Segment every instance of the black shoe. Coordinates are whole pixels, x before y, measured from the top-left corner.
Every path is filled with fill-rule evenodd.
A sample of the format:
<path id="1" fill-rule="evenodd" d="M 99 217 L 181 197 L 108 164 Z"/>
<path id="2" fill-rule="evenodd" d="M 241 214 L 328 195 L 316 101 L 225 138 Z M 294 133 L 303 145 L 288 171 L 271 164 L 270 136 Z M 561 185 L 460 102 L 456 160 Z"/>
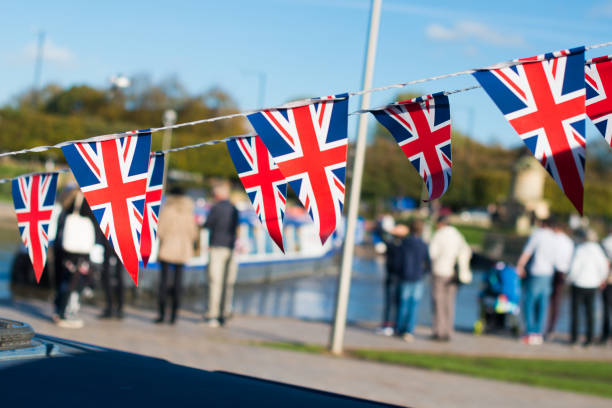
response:
<path id="1" fill-rule="evenodd" d="M 98 316 L 98 319 L 109 319 L 113 317 L 113 316 L 111 312 L 107 310 L 106 309 L 103 313 Z"/>
<path id="2" fill-rule="evenodd" d="M 124 318 L 124 314 L 122 310 L 118 310 L 118 312 L 117 310 L 114 317 L 117 319 L 122 320 Z"/>
<path id="3" fill-rule="evenodd" d="M 218 319 L 210 318 L 204 318 L 202 322 L 202 323 L 206 325 L 210 328 L 216 328 L 220 327 L 220 324 Z"/>
<path id="4" fill-rule="evenodd" d="M 592 341 L 586 341 L 582 343 L 582 346 L 585 348 L 587 348 L 591 346 L 592 345 Z"/>
<path id="5" fill-rule="evenodd" d="M 598 344 L 603 346 L 607 345 L 608 339 L 609 338 L 600 338 L 598 342 Z"/>
<path id="6" fill-rule="evenodd" d="M 164 322 L 164 318 L 163 317 L 159 317 L 153 321 L 153 323 L 158 324 L 162 324 Z"/>

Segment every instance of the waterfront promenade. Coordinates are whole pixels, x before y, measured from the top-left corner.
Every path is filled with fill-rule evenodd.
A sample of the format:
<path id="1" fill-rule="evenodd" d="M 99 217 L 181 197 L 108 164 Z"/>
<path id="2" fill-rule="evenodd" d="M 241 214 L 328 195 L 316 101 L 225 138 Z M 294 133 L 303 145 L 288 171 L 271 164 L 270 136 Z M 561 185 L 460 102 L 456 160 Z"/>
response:
<path id="1" fill-rule="evenodd" d="M 124 321 L 102 321 L 95 319 L 100 310 L 85 306 L 81 313 L 86 325 L 84 329 L 74 330 L 57 328 L 50 320 L 52 308 L 47 302 L 18 300 L 12 303 L 0 304 L 0 316 L 30 323 L 38 333 L 50 335 L 165 359 L 174 363 L 212 371 L 228 371 L 377 401 L 417 407 L 438 407 L 443 406 L 466 407 L 489 406 L 503 407 L 528 406 L 553 407 L 609 407 L 611 400 L 601 398 L 528 386 L 418 369 L 321 354 L 310 354 L 258 346 L 262 342 L 290 342 L 324 345 L 330 330 L 328 324 L 284 318 L 237 316 L 226 328 L 212 329 L 198 323 L 201 316 L 185 312 L 176 326 L 151 324 L 155 314 L 150 311 L 128 308 Z M 446 344 L 434 343 L 425 339 L 429 334 L 428 328 L 418 328 L 416 341 L 409 344 L 396 339 L 376 336 L 368 326 L 352 327 L 347 330 L 346 344 L 348 348 L 399 349 L 442 353 L 447 352 L 478 355 L 498 355 L 531 358 L 575 358 L 612 361 L 612 348 L 593 347 L 588 349 L 573 350 L 561 343 L 546 344 L 540 348 L 528 347 L 512 339 L 490 336 L 476 337 L 466 333 L 458 333 L 453 342 Z"/>

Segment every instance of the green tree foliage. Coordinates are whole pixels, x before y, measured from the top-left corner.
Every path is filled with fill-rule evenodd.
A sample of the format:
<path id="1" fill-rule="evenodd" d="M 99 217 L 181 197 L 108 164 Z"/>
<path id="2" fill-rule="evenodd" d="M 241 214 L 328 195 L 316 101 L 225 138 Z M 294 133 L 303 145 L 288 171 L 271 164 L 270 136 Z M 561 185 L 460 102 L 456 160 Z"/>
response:
<path id="1" fill-rule="evenodd" d="M 176 78 L 169 78 L 154 84 L 146 74 L 133 77 L 131 86 L 124 90 L 115 88 L 99 89 L 86 85 L 77 85 L 66 89 L 53 85 L 47 86 L 35 95 L 28 93 L 21 96 L 14 105 L 0 109 L 0 144 L 3 150 L 16 150 L 39 145 L 51 145 L 67 140 L 82 139 L 97 135 L 150 127 L 161 127 L 163 112 L 167 109 L 175 109 L 180 123 L 237 112 L 237 108 L 230 96 L 220 89 L 215 88 L 199 95 L 190 96 Z M 175 152 L 170 155 L 170 166 L 179 169 L 203 173 L 210 176 L 236 177 L 232 163 L 223 145 Z M 248 128 L 245 119 L 234 119 L 178 129 L 173 132 L 172 146 L 181 146 L 248 132 Z M 64 159 L 58 149 L 23 157 L 42 161 L 50 158 L 60 161 Z M 152 149 L 157 150 L 161 149 L 163 131 L 153 134 Z"/>

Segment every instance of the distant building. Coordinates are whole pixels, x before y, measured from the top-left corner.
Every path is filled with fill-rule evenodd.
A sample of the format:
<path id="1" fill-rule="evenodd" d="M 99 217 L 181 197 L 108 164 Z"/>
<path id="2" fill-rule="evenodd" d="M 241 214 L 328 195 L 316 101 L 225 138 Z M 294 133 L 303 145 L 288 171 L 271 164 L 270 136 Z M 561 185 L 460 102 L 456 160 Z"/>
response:
<path id="1" fill-rule="evenodd" d="M 534 217 L 538 219 L 546 219 L 550 214 L 549 205 L 544 199 L 544 188 L 547 175 L 545 170 L 541 165 L 534 157 L 529 155 L 521 157 L 517 162 L 513 169 L 513 180 L 511 188 L 509 207 L 509 218 L 514 220 L 515 226 L 518 233 L 527 233 L 531 227 Z"/>

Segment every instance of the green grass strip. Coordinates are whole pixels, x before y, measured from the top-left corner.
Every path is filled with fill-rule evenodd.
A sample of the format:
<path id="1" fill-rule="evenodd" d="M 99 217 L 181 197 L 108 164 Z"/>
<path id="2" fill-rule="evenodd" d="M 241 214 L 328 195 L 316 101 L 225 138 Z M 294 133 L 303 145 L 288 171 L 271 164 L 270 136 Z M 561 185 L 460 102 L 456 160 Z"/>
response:
<path id="1" fill-rule="evenodd" d="M 401 351 L 357 349 L 347 351 L 347 356 L 373 361 L 465 375 L 567 391 L 598 396 L 612 398 L 612 363 L 604 361 L 563 360 L 516 358 L 484 356 L 472 356 L 449 354 L 418 353 Z M 291 351 L 321 354 L 327 353 L 327 349 L 319 345 L 283 342 L 261 342 L 252 344 L 261 346 Z"/>
<path id="2" fill-rule="evenodd" d="M 354 350 L 349 353 L 359 358 L 387 363 L 403 365 L 427 369 L 468 375 L 472 376 L 537 386 L 612 398 L 612 363 L 596 361 L 570 360 L 521 359 L 515 358 L 480 356 L 469 356 L 448 354 L 415 353 L 399 351 L 362 350 Z"/>

